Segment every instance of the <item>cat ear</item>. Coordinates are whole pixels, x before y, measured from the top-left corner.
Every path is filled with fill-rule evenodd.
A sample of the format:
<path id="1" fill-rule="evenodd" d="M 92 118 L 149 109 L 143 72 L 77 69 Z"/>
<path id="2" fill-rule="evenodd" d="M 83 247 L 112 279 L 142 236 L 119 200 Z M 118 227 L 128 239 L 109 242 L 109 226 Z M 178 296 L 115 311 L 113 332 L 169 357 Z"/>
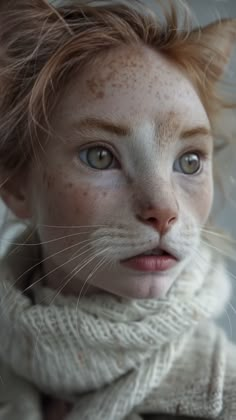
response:
<path id="1" fill-rule="evenodd" d="M 205 75 L 208 79 L 210 78 L 213 83 L 217 82 L 222 77 L 233 54 L 233 49 L 235 48 L 236 36 L 236 19 L 224 19 L 210 24 L 202 28 L 192 31 L 189 38 L 190 44 L 198 50 L 198 66 L 201 66 L 201 70 L 205 71 Z"/>

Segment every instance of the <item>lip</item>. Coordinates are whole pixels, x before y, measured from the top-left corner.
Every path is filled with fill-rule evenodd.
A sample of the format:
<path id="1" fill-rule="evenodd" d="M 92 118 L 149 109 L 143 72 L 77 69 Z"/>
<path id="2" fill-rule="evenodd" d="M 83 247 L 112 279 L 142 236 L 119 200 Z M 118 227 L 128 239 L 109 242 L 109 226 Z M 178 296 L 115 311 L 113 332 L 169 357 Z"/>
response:
<path id="1" fill-rule="evenodd" d="M 177 263 L 177 259 L 173 256 L 169 254 L 163 254 L 165 255 L 157 256 L 150 256 L 140 255 L 121 261 L 121 264 L 126 267 L 134 270 L 146 272 L 163 272 L 168 270 L 174 267 Z"/>

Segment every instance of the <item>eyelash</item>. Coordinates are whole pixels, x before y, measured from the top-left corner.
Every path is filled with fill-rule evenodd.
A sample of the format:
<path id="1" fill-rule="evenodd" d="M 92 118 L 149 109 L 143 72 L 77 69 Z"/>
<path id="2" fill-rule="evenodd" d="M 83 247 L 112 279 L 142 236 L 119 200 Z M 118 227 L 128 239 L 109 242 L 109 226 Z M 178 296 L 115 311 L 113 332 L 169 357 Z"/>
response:
<path id="1" fill-rule="evenodd" d="M 121 168 L 121 166 L 119 162 L 119 158 L 117 158 L 117 154 L 118 154 L 113 148 L 108 146 L 101 142 L 97 142 L 92 145 L 92 146 L 85 148 L 85 147 L 79 151 L 79 154 L 84 153 L 96 148 L 100 148 L 108 151 L 113 156 L 113 160 L 115 160 L 118 165 L 114 168 L 100 169 L 93 168 L 89 163 L 85 163 L 80 157 L 80 160 L 85 166 L 91 170 L 98 171 L 103 171 Z M 181 159 L 184 155 L 191 154 L 195 154 L 199 157 L 201 164 L 200 170 L 197 172 L 193 174 L 185 174 L 183 171 L 183 175 L 191 176 L 198 175 L 202 172 L 202 162 L 207 160 L 209 157 L 209 153 L 205 151 L 198 149 L 194 149 L 193 147 L 183 152 L 176 158 L 175 162 Z"/>
<path id="2" fill-rule="evenodd" d="M 110 146 L 101 142 L 97 142 L 95 143 L 94 143 L 88 147 L 87 148 L 83 147 L 83 149 L 79 150 L 79 154 L 85 152 L 87 152 L 91 150 L 96 148 L 100 148 L 106 150 L 110 153 L 112 154 L 113 158 L 116 162 L 119 165 L 115 168 L 111 168 L 107 169 L 106 170 L 109 170 L 121 168 L 120 162 L 119 164 L 120 158 L 116 156 L 118 156 L 118 155 L 117 151 Z M 79 160 L 92 170 L 97 171 L 103 171 L 100 169 L 101 170 L 92 167 L 87 163 L 85 163 L 81 159 Z M 105 169 L 103 170 L 104 171 L 105 171 Z"/>

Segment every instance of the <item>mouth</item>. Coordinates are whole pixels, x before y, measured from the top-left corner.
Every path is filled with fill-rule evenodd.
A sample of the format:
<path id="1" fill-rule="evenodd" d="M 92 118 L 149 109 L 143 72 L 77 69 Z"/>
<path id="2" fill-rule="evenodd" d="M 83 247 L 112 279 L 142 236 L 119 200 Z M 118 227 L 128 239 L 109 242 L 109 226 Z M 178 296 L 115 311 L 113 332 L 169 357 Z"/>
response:
<path id="1" fill-rule="evenodd" d="M 122 261 L 121 260 L 121 264 L 128 268 L 138 271 L 149 272 L 159 272 L 166 271 L 174 267 L 177 263 L 177 258 L 166 250 L 159 247 L 157 247 L 138 255 L 134 256 Z"/>

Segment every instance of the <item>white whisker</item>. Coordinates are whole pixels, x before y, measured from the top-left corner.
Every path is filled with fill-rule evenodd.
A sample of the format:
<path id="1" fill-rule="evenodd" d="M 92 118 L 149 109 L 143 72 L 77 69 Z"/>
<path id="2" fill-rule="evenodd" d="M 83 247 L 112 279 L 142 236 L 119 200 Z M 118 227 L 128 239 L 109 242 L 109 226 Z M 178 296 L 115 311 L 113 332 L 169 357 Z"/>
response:
<path id="1" fill-rule="evenodd" d="M 74 273 L 71 277 L 71 274 L 69 278 L 66 282 L 59 290 L 53 298 L 50 303 L 51 305 L 56 298 L 67 285 L 71 280 L 71 279 L 79 273 L 83 268 L 97 257 L 97 255 L 99 255 L 105 251 L 107 250 L 101 250 L 98 254 L 94 255 L 86 260 L 83 264 L 79 266 L 79 270 L 77 265 L 76 270 L 74 269 L 72 272 L 74 271 Z"/>
<path id="2" fill-rule="evenodd" d="M 91 239 L 85 240 L 79 243 L 74 244 L 49 256 L 45 257 L 44 259 L 39 261 L 35 264 L 26 270 L 11 284 L 11 288 L 7 291 L 5 295 L 2 299 L 0 303 L 0 307 L 2 305 L 3 307 L 3 303 L 7 298 L 7 297 L 10 292 L 10 291 L 22 277 L 30 271 L 35 268 L 39 265 L 51 258 L 74 247 L 82 244 L 83 243 L 87 243 L 87 244 L 83 246 L 80 250 L 84 248 L 85 246 L 89 246 L 90 243 L 94 243 L 99 242 L 99 237 L 98 239 L 92 240 Z M 34 286 L 34 285 L 42 280 L 42 278 L 41 278 L 39 279 L 38 279 L 32 284 L 26 288 L 25 288 L 24 292 L 25 292 Z M 62 266 L 57 266 L 56 268 L 51 271 L 55 271 L 61 267 Z M 66 262 L 62 264 L 62 265 L 66 264 L 72 260 L 66 261 Z M 48 273 L 43 277 L 43 278 L 50 274 Z M 73 258 L 77 258 L 77 256 Z M 3 311 L 2 314 L 4 313 Z"/>
<path id="3" fill-rule="evenodd" d="M 58 225 L 53 225 L 41 224 L 37 224 L 37 227 L 44 227 L 60 229 L 76 229 L 89 228 L 91 229 L 103 227 L 108 227 L 108 225 L 64 225 L 66 226 Z"/>
<path id="4" fill-rule="evenodd" d="M 77 232 L 79 233 L 75 233 L 67 235 L 57 238 L 52 239 L 47 241 L 42 241 L 34 243 L 26 243 L 14 242 L 9 240 L 5 238 L 0 238 L 0 242 L 5 242 L 11 245 L 24 246 L 28 247 L 35 246 L 43 245 L 55 242 L 61 240 L 70 238 L 75 236 L 87 234 L 90 234 L 90 232 Z"/>

